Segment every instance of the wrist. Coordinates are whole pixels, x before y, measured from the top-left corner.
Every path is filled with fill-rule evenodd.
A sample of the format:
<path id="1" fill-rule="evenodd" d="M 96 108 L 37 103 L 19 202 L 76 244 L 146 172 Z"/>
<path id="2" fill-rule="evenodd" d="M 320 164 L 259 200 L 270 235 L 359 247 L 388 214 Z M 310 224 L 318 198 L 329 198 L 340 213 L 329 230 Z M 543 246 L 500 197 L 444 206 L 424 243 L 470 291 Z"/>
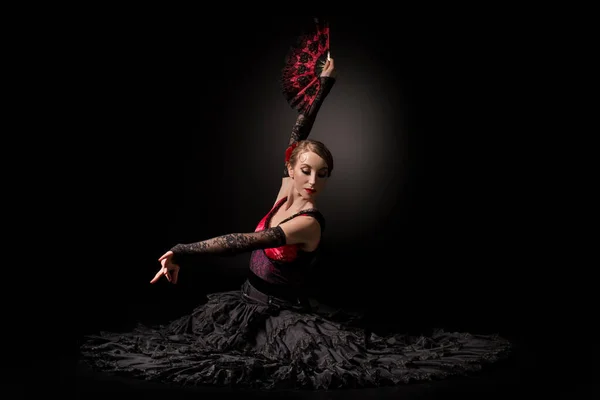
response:
<path id="1" fill-rule="evenodd" d="M 334 85 L 336 81 L 336 78 L 329 76 L 321 76 L 320 79 L 319 94 L 318 92 L 317 98 L 323 99 L 327 96 Z"/>
<path id="2" fill-rule="evenodd" d="M 331 88 L 334 84 L 336 82 L 336 78 L 332 76 L 321 76 L 320 79 L 321 88 L 326 89 L 331 89 Z"/>

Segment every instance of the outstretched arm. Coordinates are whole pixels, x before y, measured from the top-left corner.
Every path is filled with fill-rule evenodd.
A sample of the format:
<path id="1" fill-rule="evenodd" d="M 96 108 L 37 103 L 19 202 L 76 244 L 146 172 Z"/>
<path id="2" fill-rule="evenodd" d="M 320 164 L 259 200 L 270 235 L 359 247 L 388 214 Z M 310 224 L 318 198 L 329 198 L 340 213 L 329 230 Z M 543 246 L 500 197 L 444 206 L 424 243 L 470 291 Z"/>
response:
<path id="1" fill-rule="evenodd" d="M 178 244 L 170 249 L 174 254 L 175 259 L 189 255 L 234 255 L 259 249 L 278 247 L 286 244 L 286 237 L 284 232 L 280 226 L 276 226 L 262 231 L 249 233 L 233 233 L 224 235 L 198 242 L 187 244 Z"/>
<path id="2" fill-rule="evenodd" d="M 164 275 L 169 282 L 177 283 L 180 266 L 181 258 L 186 256 L 205 255 L 233 255 L 254 250 L 279 247 L 288 244 L 304 244 L 310 246 L 314 246 L 316 240 L 320 239 L 320 225 L 315 218 L 296 218 L 277 226 L 256 232 L 248 233 L 235 233 L 223 235 L 202 241 L 188 244 L 177 244 L 158 259 L 162 266 L 150 283 L 155 283 Z"/>
<path id="3" fill-rule="evenodd" d="M 279 225 L 262 231 L 250 233 L 235 233 L 223 235 L 206 240 L 198 242 L 186 244 L 177 244 L 158 259 L 161 264 L 161 268 L 150 282 L 155 283 L 164 275 L 169 282 L 176 284 L 178 279 L 178 275 L 181 261 L 187 256 L 204 255 L 233 255 L 244 252 L 267 248 L 278 247 L 286 244 L 286 236 L 283 230 Z"/>

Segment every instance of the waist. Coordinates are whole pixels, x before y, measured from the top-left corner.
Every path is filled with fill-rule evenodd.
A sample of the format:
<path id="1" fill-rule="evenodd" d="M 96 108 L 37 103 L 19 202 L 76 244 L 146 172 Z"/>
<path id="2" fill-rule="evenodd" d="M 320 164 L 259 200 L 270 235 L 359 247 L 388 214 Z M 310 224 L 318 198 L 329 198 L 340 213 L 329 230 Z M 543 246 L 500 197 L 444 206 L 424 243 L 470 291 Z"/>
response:
<path id="1" fill-rule="evenodd" d="M 300 287 L 286 284 L 274 284 L 266 281 L 255 274 L 250 269 L 247 281 L 257 290 L 267 296 L 277 297 L 284 300 L 295 302 L 305 297 L 304 291 Z"/>

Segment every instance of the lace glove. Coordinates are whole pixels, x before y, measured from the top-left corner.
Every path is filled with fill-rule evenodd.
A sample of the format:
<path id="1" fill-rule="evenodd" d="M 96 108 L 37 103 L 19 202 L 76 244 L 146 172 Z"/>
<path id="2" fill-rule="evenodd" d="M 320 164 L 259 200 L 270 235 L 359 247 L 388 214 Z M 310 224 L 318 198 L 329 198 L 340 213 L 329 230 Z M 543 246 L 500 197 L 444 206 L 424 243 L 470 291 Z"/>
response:
<path id="1" fill-rule="evenodd" d="M 322 105 L 324 100 L 331 90 L 335 82 L 335 77 L 325 76 L 327 77 L 320 77 L 320 86 L 314 101 L 305 114 L 302 113 L 298 115 L 290 137 L 288 149 L 286 151 L 286 163 L 289 154 L 297 142 L 308 138 L 314 124 L 317 115 Z M 283 176 L 287 177 L 289 176 L 287 167 L 285 164 Z"/>
<path id="2" fill-rule="evenodd" d="M 234 233 L 224 235 L 198 242 L 186 244 L 178 244 L 170 249 L 174 254 L 173 258 L 175 263 L 180 262 L 185 256 L 208 255 L 214 255 L 229 256 L 260 249 L 280 247 L 286 244 L 286 237 L 281 227 L 277 226 L 260 231 L 249 233 Z"/>

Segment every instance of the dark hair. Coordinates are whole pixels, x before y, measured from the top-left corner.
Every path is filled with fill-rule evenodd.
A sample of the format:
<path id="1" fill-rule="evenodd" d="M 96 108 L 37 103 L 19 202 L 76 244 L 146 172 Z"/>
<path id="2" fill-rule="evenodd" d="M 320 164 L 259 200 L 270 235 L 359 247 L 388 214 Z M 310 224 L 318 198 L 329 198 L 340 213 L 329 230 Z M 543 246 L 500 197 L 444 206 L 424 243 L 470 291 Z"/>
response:
<path id="1" fill-rule="evenodd" d="M 294 166 L 298 159 L 299 155 L 306 152 L 310 151 L 315 153 L 321 157 L 326 163 L 328 167 L 328 177 L 331 176 L 332 171 L 334 166 L 333 157 L 330 151 L 322 142 L 316 140 L 308 139 L 298 141 L 298 145 L 294 149 L 291 154 L 289 160 L 289 165 Z"/>

